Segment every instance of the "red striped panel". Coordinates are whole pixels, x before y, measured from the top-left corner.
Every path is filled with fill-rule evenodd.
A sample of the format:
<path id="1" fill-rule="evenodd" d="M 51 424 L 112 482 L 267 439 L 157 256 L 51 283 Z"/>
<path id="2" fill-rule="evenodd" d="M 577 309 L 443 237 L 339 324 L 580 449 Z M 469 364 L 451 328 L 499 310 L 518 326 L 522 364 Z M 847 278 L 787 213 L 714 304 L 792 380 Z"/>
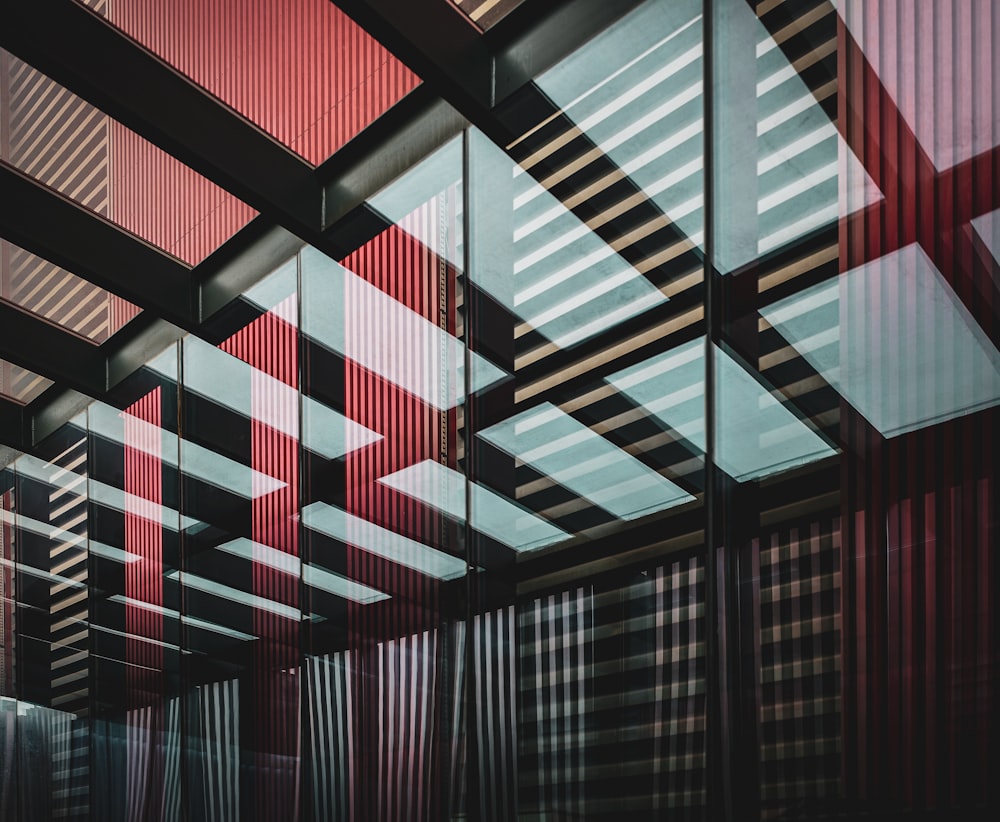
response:
<path id="1" fill-rule="evenodd" d="M 116 0 L 108 4 L 108 17 L 116 26 L 314 165 L 320 163 L 417 85 L 420 80 L 329 0 Z"/>
<path id="2" fill-rule="evenodd" d="M 448 548 L 448 533 L 439 517 L 421 509 L 416 502 L 379 484 L 377 479 L 429 458 L 456 466 L 455 411 L 443 413 L 347 357 L 345 364 L 345 415 L 384 437 L 375 444 L 349 453 L 346 459 L 346 504 L 348 512 L 437 547 Z M 343 265 L 414 312 L 454 334 L 455 271 L 445 259 L 415 237 L 437 237 L 441 248 L 453 240 L 455 193 L 432 200 L 343 260 Z M 361 696 L 355 731 L 365 758 L 355 798 L 360 818 L 375 820 L 437 820 L 448 797 L 439 777 L 443 751 L 438 743 L 425 753 L 419 746 L 379 737 L 384 695 L 380 681 L 355 671 L 353 686 Z M 410 635 L 420 641 L 421 634 L 439 624 L 439 581 L 348 546 L 347 576 L 390 595 L 392 599 L 373 605 L 348 604 L 348 633 L 360 646 Z M 344 304 L 358 307 L 345 317 L 345 337 L 350 345 L 367 346 L 384 332 L 377 327 L 395 320 L 369 310 L 349 279 Z M 424 684 L 404 678 L 390 700 L 399 703 L 399 719 L 418 716 Z M 407 367 L 415 382 L 444 379 L 439 361 L 423 361 L 422 346 L 415 345 Z M 371 664 L 395 664 L 384 655 L 397 646 L 381 645 Z M 394 789 L 399 771 L 409 774 L 406 791 Z M 367 353 L 367 362 L 377 361 L 379 351 Z"/>
<path id="3" fill-rule="evenodd" d="M 251 387 L 251 435 L 252 467 L 262 474 L 282 481 L 286 485 L 270 493 L 255 496 L 252 505 L 252 540 L 294 556 L 299 556 L 297 517 L 299 502 L 298 440 L 260 421 L 264 419 L 280 420 L 285 431 L 298 429 L 298 393 L 274 391 L 272 377 L 293 388 L 298 388 L 298 327 L 283 317 L 295 317 L 297 295 L 292 295 L 276 308 L 246 326 L 219 347 L 255 367 Z M 299 623 L 261 609 L 254 609 L 255 656 L 254 665 L 257 768 L 255 787 L 260 819 L 297 818 L 298 790 L 299 699 L 297 681 L 292 672 L 299 668 Z M 295 608 L 299 607 L 299 577 L 280 572 L 265 563 L 255 562 L 252 571 L 252 594 Z"/>
<path id="4" fill-rule="evenodd" d="M 157 388 L 134 403 L 124 413 L 124 480 L 126 493 L 125 530 L 125 549 L 142 558 L 125 566 L 125 592 L 127 597 L 160 609 L 164 605 L 162 552 L 163 546 L 160 504 L 163 498 L 163 479 L 160 431 L 162 407 L 161 388 Z M 163 642 L 164 638 L 163 615 L 152 609 L 126 605 L 126 649 L 128 705 L 128 804 L 133 819 L 158 819 L 163 804 L 164 774 L 163 751 L 157 737 L 164 731 L 163 714 L 165 687 Z"/>

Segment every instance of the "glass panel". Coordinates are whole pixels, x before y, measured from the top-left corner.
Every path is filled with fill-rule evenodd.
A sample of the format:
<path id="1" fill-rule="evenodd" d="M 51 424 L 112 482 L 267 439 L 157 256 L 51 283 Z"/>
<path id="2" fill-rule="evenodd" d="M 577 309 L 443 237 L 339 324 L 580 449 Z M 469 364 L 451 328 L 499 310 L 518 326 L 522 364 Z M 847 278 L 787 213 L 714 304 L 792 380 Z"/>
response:
<path id="1" fill-rule="evenodd" d="M 21 404 L 27 404 L 37 397 L 54 383 L 51 381 L 28 370 L 15 365 L 4 360 L 0 360 L 0 395 Z"/>
<path id="2" fill-rule="evenodd" d="M 476 785 L 480 818 L 608 818 L 626 811 L 642 818 L 703 818 L 706 812 L 704 588 L 705 390 L 702 251 L 704 236 L 701 2 L 647 2 L 516 94 L 500 114 L 520 136 L 503 151 L 474 129 L 469 136 L 470 267 L 463 311 L 471 348 L 506 376 L 476 391 L 468 408 L 470 564 L 479 568 L 474 588 L 470 685 L 477 726 L 490 740 L 478 754 Z M 386 479 L 419 499 L 441 485 L 425 466 Z"/>
<path id="3" fill-rule="evenodd" d="M 7 471 L 0 511 L 3 551 L 0 568 L 4 583 L 3 613 L 6 630 L 2 652 L 8 677 L 1 710 L 6 733 L 4 744 L 4 783 L 0 791 L 0 804 L 24 818 L 87 819 L 91 794 L 90 750 L 92 735 L 89 720 L 93 683 L 88 676 L 91 660 L 89 622 L 92 606 L 92 580 L 88 559 L 87 438 L 79 422 L 62 427 L 42 447 L 48 458 L 20 456 Z"/>
<path id="4" fill-rule="evenodd" d="M 91 668 L 93 724 L 92 759 L 92 817 L 180 820 L 180 678 L 184 621 L 178 617 L 183 595 L 175 578 L 180 556 L 181 531 L 192 521 L 178 513 L 177 352 L 173 345 L 118 389 L 121 410 L 96 402 L 86 412 L 91 455 L 88 488 L 90 496 L 90 561 L 95 588 L 98 592 L 90 618 L 93 658 Z"/>
<path id="5" fill-rule="evenodd" d="M 524 0 L 450 0 L 457 6 L 478 26 L 484 30 L 488 29 L 524 2 Z"/>
<path id="6" fill-rule="evenodd" d="M 474 129 L 429 155 L 343 222 L 356 250 L 339 260 L 303 247 L 190 338 L 170 348 L 28 455 L 0 453 L 0 813 L 5 818 L 417 820 L 669 819 L 992 818 L 998 721 L 996 431 L 1000 422 L 1000 278 L 993 44 L 1000 17 L 990 3 L 891 4 L 718 0 L 704 20 L 702 1 L 648 0 L 513 96 L 497 115 L 520 136 L 502 148 Z M 716 52 L 704 63 L 705 19 Z"/>
<path id="7" fill-rule="evenodd" d="M 257 212 L 4 50 L 0 49 L 0 160 L 190 265 L 199 263 L 253 218 Z"/>
<path id="8" fill-rule="evenodd" d="M 321 163 L 416 86 L 420 80 L 330 0 L 175 0 L 169 3 L 150 3 L 145 0 L 81 0 L 147 49 L 177 69 L 313 165 Z"/>
<path id="9" fill-rule="evenodd" d="M 330 818 L 342 810 L 359 819 L 450 819 L 464 816 L 465 745 L 463 712 L 465 612 L 461 605 L 467 578 L 463 536 L 466 507 L 462 424 L 467 395 L 506 376 L 486 357 L 466 349 L 459 324 L 462 265 L 462 140 L 443 147 L 366 204 L 377 220 L 375 236 L 339 263 L 308 247 L 301 254 L 304 402 L 334 409 L 348 422 L 346 439 L 335 460 L 313 453 L 306 456 L 302 518 L 309 611 L 306 666 L 309 711 L 333 720 L 310 727 L 308 769 L 316 787 L 310 799 L 314 818 Z M 363 598 L 346 591 L 344 580 L 363 588 Z M 313 427 L 320 418 L 313 415 L 302 422 Z M 327 780 L 331 770 L 342 778 Z"/>
<path id="10" fill-rule="evenodd" d="M 991 549 L 996 540 L 995 460 L 991 457 L 1000 404 L 997 297 L 995 150 L 1000 141 L 995 63 L 1000 20 L 995 4 L 815 2 L 728 3 L 715 2 L 715 286 L 722 311 L 715 347 L 717 452 L 729 573 L 722 584 L 743 622 L 729 633 L 742 649 L 742 662 L 724 661 L 728 706 L 736 717 L 734 762 L 758 764 L 734 785 L 733 803 L 763 817 L 946 813 L 943 809 L 996 802 L 983 752 L 996 712 L 977 694 L 997 655 L 978 640 L 995 620 Z"/>
<path id="11" fill-rule="evenodd" d="M 98 344 L 105 341 L 139 313 L 139 309 L 127 301 L 0 238 L 0 299 L 26 310 Z"/>

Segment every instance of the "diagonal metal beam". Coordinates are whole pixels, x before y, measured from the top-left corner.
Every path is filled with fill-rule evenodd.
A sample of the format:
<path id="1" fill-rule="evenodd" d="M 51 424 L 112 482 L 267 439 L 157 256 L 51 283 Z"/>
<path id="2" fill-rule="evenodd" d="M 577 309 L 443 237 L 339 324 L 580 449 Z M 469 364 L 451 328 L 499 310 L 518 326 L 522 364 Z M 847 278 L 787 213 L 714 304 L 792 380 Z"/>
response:
<path id="1" fill-rule="evenodd" d="M 498 106 L 513 93 L 568 57 L 574 51 L 647 0 L 551 0 L 542 3 L 537 0 L 522 5 L 483 35 L 493 56 L 494 70 L 493 105 Z"/>
<path id="2" fill-rule="evenodd" d="M 48 322 L 4 302 L 0 302 L 0 357 L 60 384 L 97 396 L 107 390 L 106 359 L 99 347 Z"/>
<path id="3" fill-rule="evenodd" d="M 322 194 L 311 167 L 287 148 L 109 24 L 106 20 L 71 0 L 0 0 L 3 24 L 0 28 L 0 45 L 244 201 L 296 231 L 312 232 L 319 228 Z"/>
<path id="4" fill-rule="evenodd" d="M 405 97 L 371 125 L 356 139 L 351 141 L 316 171 L 321 179 L 328 181 L 325 187 L 324 228 L 340 254 L 345 255 L 356 249 L 337 241 L 330 229 L 382 189 L 461 132 L 469 124 L 462 115 L 425 85 L 421 85 Z"/>
<path id="5" fill-rule="evenodd" d="M 0 202 L 0 235 L 23 248 L 95 284 L 177 324 L 189 327 L 195 319 L 190 269 L 181 262 L 123 231 L 94 213 L 11 168 L 0 164 L 0 189 L 5 193 Z"/>
<path id="6" fill-rule="evenodd" d="M 478 28 L 448 0 L 333 0 L 334 4 L 364 28 L 413 70 L 473 123 L 487 113 L 491 106 L 493 93 L 492 56 Z"/>
<path id="7" fill-rule="evenodd" d="M 331 0 L 418 74 L 430 88 L 501 146 L 516 137 L 493 112 L 496 106 L 543 71 L 554 66 L 586 42 L 640 4 L 644 0 L 540 0 L 523 4 L 488 32 L 483 33 L 449 0 Z"/>

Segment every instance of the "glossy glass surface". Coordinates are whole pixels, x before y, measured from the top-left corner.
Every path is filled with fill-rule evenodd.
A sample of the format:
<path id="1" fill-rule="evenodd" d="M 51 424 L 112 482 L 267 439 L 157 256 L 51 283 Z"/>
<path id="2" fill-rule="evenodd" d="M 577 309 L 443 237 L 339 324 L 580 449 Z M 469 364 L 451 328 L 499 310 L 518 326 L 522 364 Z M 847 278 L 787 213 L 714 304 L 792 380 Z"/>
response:
<path id="1" fill-rule="evenodd" d="M 428 155 L 339 225 L 355 249 L 340 260 L 305 246 L 213 318 L 212 326 L 158 354 L 111 395 L 1 472 L 0 816 L 4 819 L 491 820 L 994 818 L 996 810 L 998 618 L 996 446 L 1000 393 L 996 88 L 991 70 L 1000 17 L 989 3 L 935 3 L 933 22 L 911 4 L 646 0 L 517 92 L 494 113 L 519 137 L 500 147 L 474 127 Z"/>

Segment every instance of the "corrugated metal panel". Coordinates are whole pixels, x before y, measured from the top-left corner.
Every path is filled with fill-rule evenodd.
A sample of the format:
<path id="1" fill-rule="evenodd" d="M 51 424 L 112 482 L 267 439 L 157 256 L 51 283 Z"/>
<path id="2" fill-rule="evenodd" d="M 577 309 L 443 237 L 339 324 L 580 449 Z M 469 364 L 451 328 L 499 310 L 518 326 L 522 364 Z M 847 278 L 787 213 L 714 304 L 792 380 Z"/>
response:
<path id="1" fill-rule="evenodd" d="M 867 802 L 921 809 L 970 806 L 991 801 L 994 768 L 996 653 L 996 563 L 998 493 L 994 479 L 998 409 L 984 410 L 884 440 L 845 403 L 844 544 L 844 775 L 848 795 Z M 843 19 L 838 32 L 843 94 L 839 113 L 842 132 L 886 198 L 880 207 L 854 211 L 841 223 L 841 271 L 871 264 L 915 242 L 983 329 L 996 339 L 996 263 L 976 248 L 970 219 L 996 206 L 999 178 L 996 121 L 1000 87 L 997 82 L 995 43 L 1000 33 L 1000 10 L 989 0 L 924 4 L 842 2 Z M 940 392 L 956 392 L 963 369 L 955 327 L 936 322 L 933 310 L 913 317 L 918 282 L 909 270 L 904 278 L 870 278 L 871 286 L 841 288 L 842 311 L 873 318 L 869 339 L 893 340 L 909 326 L 914 336 L 932 341 L 943 366 L 920 376 Z M 894 374 L 875 375 L 901 409 L 914 402 L 905 379 Z"/>
<path id="2" fill-rule="evenodd" d="M 108 118 L 18 59 L 0 49 L 0 159 L 103 216 L 109 215 Z M 0 297 L 100 344 L 139 312 L 133 305 L 6 241 L 0 241 Z"/>
<path id="3" fill-rule="evenodd" d="M 419 79 L 329 0 L 114 0 L 107 4 L 106 16 L 116 26 L 314 165 L 323 161 L 419 83 Z"/>
<path id="4" fill-rule="evenodd" d="M 194 266 L 214 251 L 253 218 L 257 211 L 115 121 L 110 121 L 108 174 L 110 195 L 109 216 L 120 226 Z"/>
<path id="5" fill-rule="evenodd" d="M 278 306 L 240 330 L 219 347 L 255 367 L 251 384 L 251 458 L 253 470 L 283 483 L 276 491 L 255 496 L 252 505 L 252 539 L 257 543 L 298 558 L 299 462 L 298 439 L 283 432 L 298 430 L 298 393 L 275 390 L 274 379 L 296 389 L 299 381 L 298 328 L 285 317 L 295 317 L 298 296 L 293 294 Z M 253 609 L 254 632 L 259 638 L 255 645 L 254 678 L 256 709 L 256 760 L 255 797 L 262 818 L 297 818 L 299 797 L 298 790 L 299 699 L 297 681 L 291 672 L 299 663 L 299 623 L 262 608 Z M 299 577 L 285 573 L 264 562 L 253 562 L 252 594 L 294 608 L 299 608 Z M 280 429 L 263 421 L 281 422 Z"/>

